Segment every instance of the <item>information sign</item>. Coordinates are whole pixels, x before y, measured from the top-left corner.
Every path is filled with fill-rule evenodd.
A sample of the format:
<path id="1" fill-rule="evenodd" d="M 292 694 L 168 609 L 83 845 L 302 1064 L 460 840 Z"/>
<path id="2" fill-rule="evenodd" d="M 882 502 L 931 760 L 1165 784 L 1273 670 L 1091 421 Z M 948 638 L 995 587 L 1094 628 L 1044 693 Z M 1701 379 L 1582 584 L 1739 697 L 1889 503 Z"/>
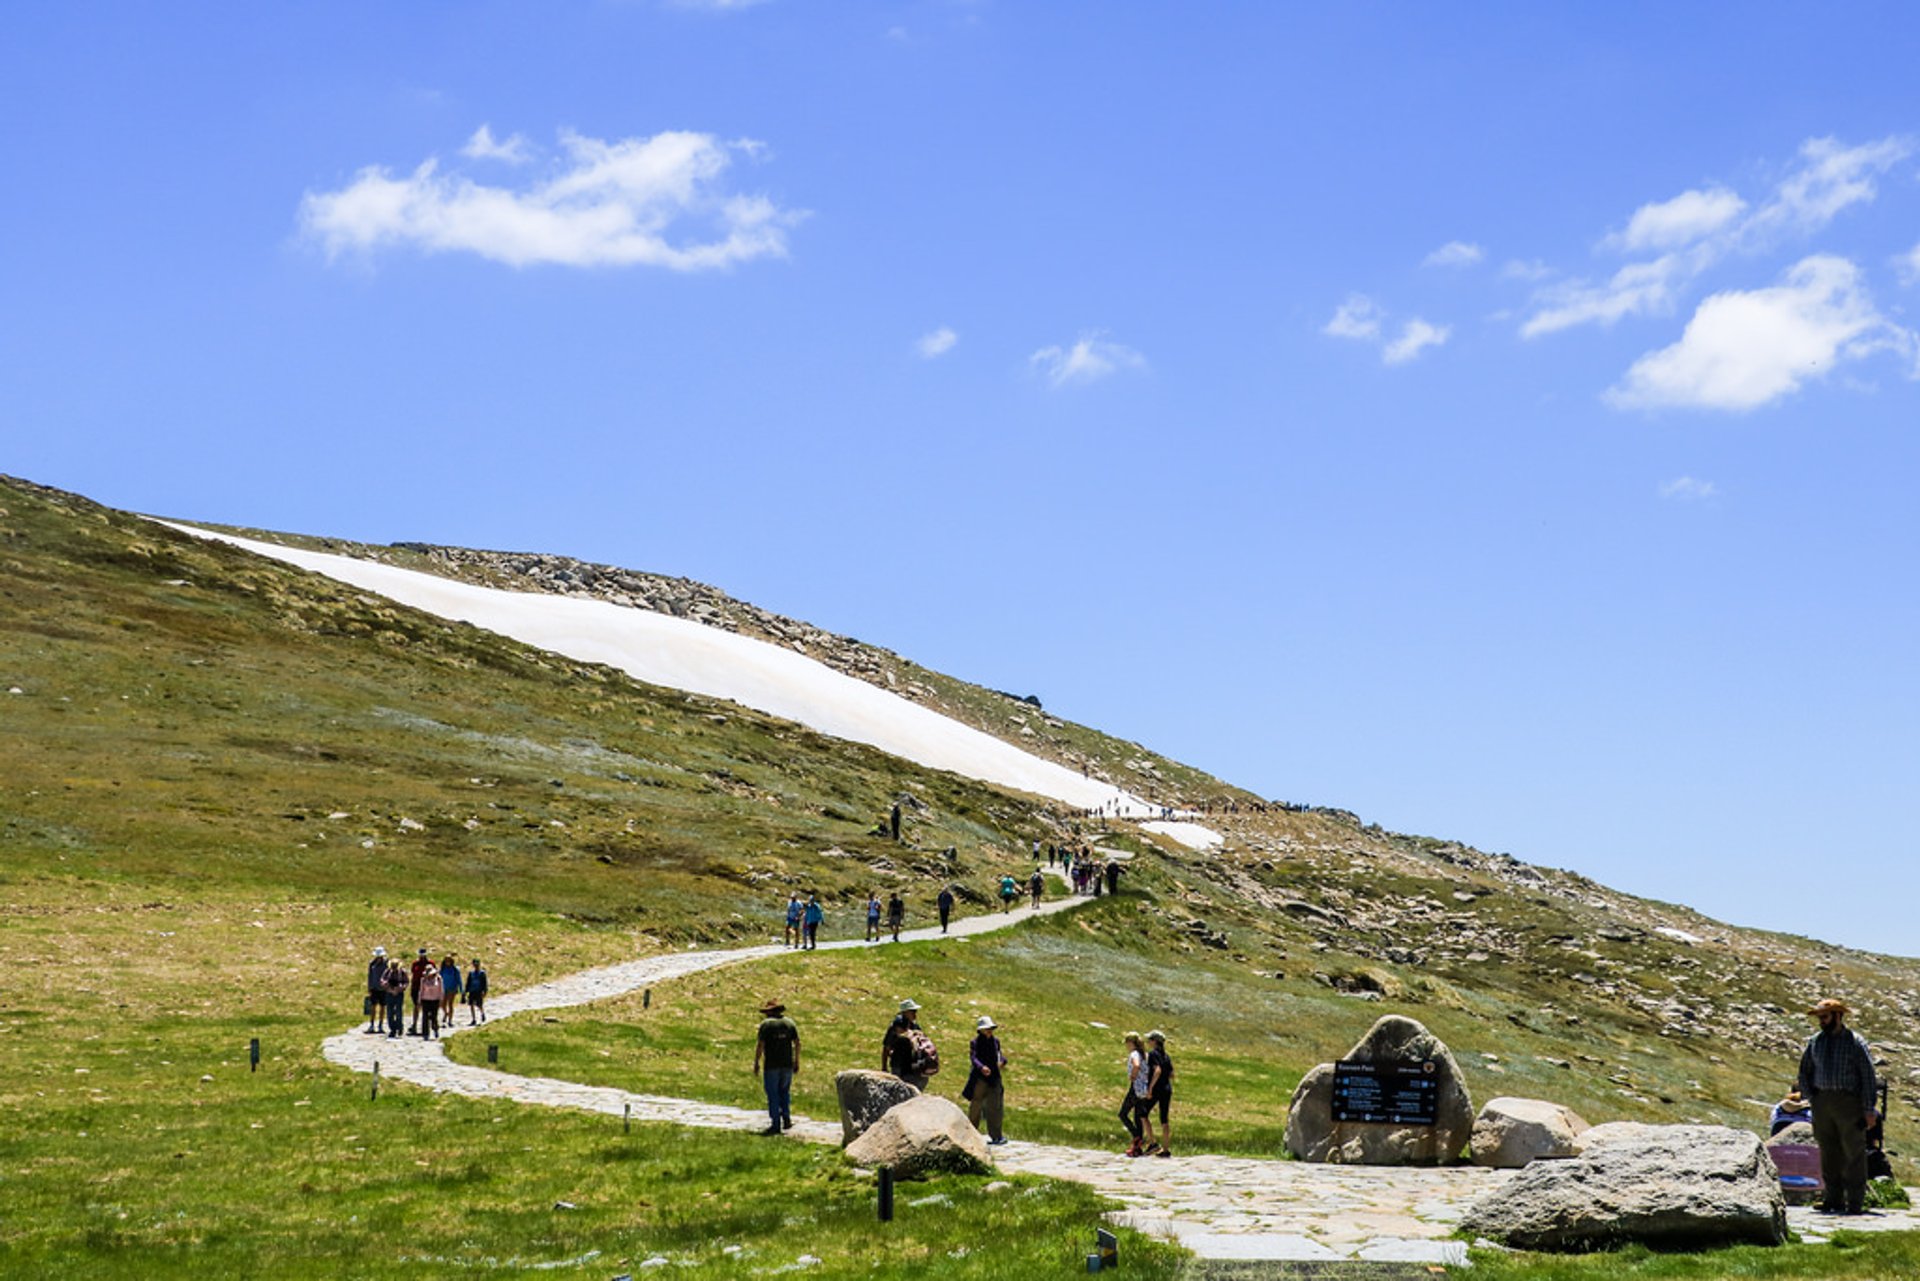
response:
<path id="1" fill-rule="evenodd" d="M 1342 1060 L 1334 1065 L 1332 1117 L 1335 1122 L 1379 1123 L 1404 1126 L 1437 1125 L 1439 1084 L 1438 1065 L 1435 1061 L 1375 1063 Z"/>

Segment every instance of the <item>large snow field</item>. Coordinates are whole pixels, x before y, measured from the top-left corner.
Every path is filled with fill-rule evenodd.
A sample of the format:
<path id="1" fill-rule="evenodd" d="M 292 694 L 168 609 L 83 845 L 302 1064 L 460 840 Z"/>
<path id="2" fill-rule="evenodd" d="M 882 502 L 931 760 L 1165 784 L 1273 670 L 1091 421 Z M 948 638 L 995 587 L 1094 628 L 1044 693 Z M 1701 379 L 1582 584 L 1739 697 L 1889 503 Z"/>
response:
<path id="1" fill-rule="evenodd" d="M 346 556 L 285 547 L 167 521 L 168 527 L 279 560 L 443 618 L 468 623 L 577 661 L 609 665 L 641 681 L 736 703 L 932 767 L 1087 809 L 1112 804 L 1119 817 L 1157 818 L 1163 810 L 1115 786 L 1090 778 L 781 646 L 675 617 L 601 601 L 490 588 Z M 1195 823 L 1156 821 L 1150 828 L 1197 850 L 1219 844 L 1221 836 Z"/>

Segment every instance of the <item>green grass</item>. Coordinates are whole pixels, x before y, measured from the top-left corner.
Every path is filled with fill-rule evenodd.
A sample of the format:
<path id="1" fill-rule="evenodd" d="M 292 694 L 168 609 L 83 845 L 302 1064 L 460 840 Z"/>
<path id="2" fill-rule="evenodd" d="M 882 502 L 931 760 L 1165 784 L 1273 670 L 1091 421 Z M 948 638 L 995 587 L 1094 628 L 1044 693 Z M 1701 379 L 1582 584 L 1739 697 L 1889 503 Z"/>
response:
<path id="1" fill-rule="evenodd" d="M 1840 1231 L 1823 1244 L 1793 1244 L 1775 1248 L 1744 1246 L 1695 1253 L 1657 1252 L 1639 1246 L 1590 1255 L 1557 1256 L 1477 1250 L 1472 1253 L 1476 1281 L 1798 1281 L 1909 1281 L 1920 1274 L 1920 1233 L 1864 1233 Z"/>

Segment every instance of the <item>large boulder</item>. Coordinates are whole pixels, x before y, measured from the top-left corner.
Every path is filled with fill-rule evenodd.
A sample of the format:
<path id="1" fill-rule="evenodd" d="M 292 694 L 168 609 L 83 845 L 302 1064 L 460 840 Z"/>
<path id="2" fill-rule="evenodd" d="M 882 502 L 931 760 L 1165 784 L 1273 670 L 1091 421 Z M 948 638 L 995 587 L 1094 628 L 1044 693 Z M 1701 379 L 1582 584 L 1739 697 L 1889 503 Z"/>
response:
<path id="1" fill-rule="evenodd" d="M 896 1177 L 910 1179 L 937 1172 L 962 1173 L 986 1173 L 993 1168 L 986 1141 L 957 1105 L 937 1095 L 920 1095 L 888 1110 L 845 1149 L 847 1157 L 859 1165 L 871 1167 L 892 1166 Z"/>
<path id="2" fill-rule="evenodd" d="M 1374 1063 L 1433 1063 L 1438 1085 L 1437 1124 L 1431 1126 L 1332 1121 L 1334 1064 L 1320 1064 L 1307 1074 L 1296 1089 L 1289 1108 L 1285 1143 L 1294 1157 L 1304 1161 L 1370 1165 L 1439 1164 L 1454 1161 L 1467 1144 L 1474 1119 L 1472 1103 L 1458 1066 L 1447 1046 L 1415 1020 L 1401 1016 L 1383 1016 L 1345 1056 L 1347 1060 Z"/>
<path id="3" fill-rule="evenodd" d="M 1461 1228 L 1527 1250 L 1592 1251 L 1637 1242 L 1663 1248 L 1692 1248 L 1735 1243 L 1779 1244 L 1786 1239 L 1786 1212 L 1776 1172 L 1759 1138 L 1746 1131 L 1716 1126 L 1651 1126 L 1627 1124 L 1589 1129 L 1580 1155 L 1566 1160 L 1536 1162 L 1468 1206 Z"/>
<path id="4" fill-rule="evenodd" d="M 1576 1137 L 1590 1127 L 1576 1114 L 1561 1104 L 1540 1100 L 1500 1096 L 1484 1105 L 1474 1122 L 1470 1137 L 1471 1157 L 1476 1165 L 1502 1169 L 1521 1168 L 1536 1160 L 1573 1157 Z"/>
<path id="5" fill-rule="evenodd" d="M 920 1095 L 922 1091 L 889 1073 L 872 1070 L 848 1070 L 836 1074 L 835 1083 L 843 1129 L 842 1147 L 851 1143 L 895 1106 Z"/>

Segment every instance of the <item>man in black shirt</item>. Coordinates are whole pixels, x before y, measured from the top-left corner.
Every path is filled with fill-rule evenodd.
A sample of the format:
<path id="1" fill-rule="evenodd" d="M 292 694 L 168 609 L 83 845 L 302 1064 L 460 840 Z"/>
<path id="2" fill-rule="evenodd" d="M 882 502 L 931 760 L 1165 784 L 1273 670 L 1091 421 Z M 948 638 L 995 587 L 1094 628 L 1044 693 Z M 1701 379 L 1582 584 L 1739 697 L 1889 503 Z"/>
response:
<path id="1" fill-rule="evenodd" d="M 771 1000 L 762 1007 L 763 1018 L 756 1041 L 753 1070 L 762 1077 L 771 1123 L 763 1133 L 772 1136 L 792 1128 L 791 1105 L 791 1085 L 800 1063 L 800 1039 L 796 1024 L 784 1016 L 784 1004 Z"/>
<path id="2" fill-rule="evenodd" d="M 1822 1029 L 1803 1048 L 1795 1089 L 1811 1101 L 1815 1136 L 1820 1152 L 1824 1193 L 1821 1210 L 1837 1214 L 1858 1214 L 1863 1211 L 1866 1185 L 1867 1133 L 1877 1123 L 1878 1085 L 1870 1049 L 1863 1038 L 1844 1025 L 1849 1008 L 1836 998 L 1820 999 L 1809 1012 Z"/>

